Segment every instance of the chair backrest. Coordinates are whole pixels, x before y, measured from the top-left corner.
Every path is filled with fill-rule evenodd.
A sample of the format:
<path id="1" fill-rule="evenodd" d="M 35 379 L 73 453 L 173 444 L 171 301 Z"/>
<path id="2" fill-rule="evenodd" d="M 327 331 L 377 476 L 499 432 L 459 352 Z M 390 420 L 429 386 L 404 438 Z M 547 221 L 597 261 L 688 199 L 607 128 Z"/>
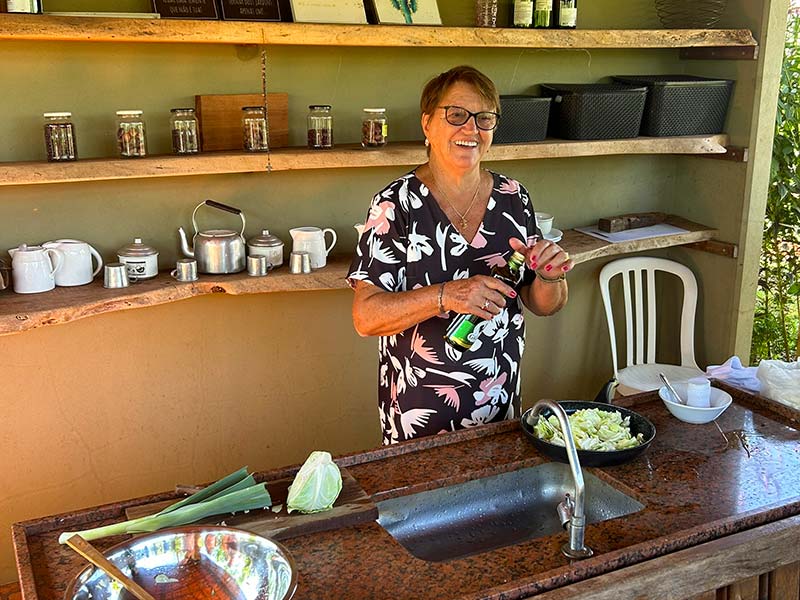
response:
<path id="1" fill-rule="evenodd" d="M 656 304 L 655 271 L 663 271 L 677 276 L 683 283 L 683 296 L 680 337 L 681 365 L 697 368 L 694 352 L 694 327 L 697 299 L 697 283 L 694 275 L 688 267 L 668 259 L 649 257 L 630 257 L 610 262 L 602 268 L 599 279 L 610 338 L 614 375 L 618 375 L 617 345 L 609 286 L 610 280 L 617 275 L 622 274 L 626 330 L 626 366 L 656 363 L 656 335 L 658 325 Z M 647 320 L 645 341 L 645 309 Z"/>

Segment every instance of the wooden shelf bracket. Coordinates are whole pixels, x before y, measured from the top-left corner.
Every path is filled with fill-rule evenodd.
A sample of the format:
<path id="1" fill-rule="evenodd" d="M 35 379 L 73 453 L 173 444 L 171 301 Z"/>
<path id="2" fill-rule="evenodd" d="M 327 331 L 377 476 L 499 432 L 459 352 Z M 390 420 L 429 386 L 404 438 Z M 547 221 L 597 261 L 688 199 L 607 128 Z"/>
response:
<path id="1" fill-rule="evenodd" d="M 704 252 L 712 253 L 734 259 L 738 258 L 738 244 L 711 239 L 687 244 L 685 246 L 692 249 Z"/>

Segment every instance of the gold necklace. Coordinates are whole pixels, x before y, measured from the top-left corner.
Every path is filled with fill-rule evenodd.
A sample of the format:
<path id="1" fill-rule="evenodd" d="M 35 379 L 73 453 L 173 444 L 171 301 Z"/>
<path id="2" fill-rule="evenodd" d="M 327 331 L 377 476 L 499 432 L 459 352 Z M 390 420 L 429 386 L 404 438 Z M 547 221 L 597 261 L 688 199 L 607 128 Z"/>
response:
<path id="1" fill-rule="evenodd" d="M 438 182 L 435 176 L 431 173 L 434 183 L 441 193 L 443 198 L 451 208 L 459 217 L 460 229 L 465 229 L 468 224 L 466 217 L 476 202 L 481 183 L 481 177 L 479 173 L 479 180 L 470 203 L 464 213 L 459 212 L 450 200 L 442 187 Z"/>

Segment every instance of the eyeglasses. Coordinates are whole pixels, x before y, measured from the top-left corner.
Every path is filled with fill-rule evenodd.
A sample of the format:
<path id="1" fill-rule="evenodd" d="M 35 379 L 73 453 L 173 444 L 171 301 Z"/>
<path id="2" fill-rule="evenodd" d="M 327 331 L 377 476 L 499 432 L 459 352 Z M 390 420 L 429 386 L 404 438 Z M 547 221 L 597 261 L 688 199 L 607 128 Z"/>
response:
<path id="1" fill-rule="evenodd" d="M 500 115 L 498 113 L 487 111 L 475 112 L 471 112 L 464 108 L 458 106 L 448 105 L 439 107 L 445 110 L 445 118 L 449 124 L 456 126 L 461 126 L 467 123 L 470 117 L 474 118 L 477 128 L 481 130 L 488 131 L 494 130 L 497 126 Z"/>

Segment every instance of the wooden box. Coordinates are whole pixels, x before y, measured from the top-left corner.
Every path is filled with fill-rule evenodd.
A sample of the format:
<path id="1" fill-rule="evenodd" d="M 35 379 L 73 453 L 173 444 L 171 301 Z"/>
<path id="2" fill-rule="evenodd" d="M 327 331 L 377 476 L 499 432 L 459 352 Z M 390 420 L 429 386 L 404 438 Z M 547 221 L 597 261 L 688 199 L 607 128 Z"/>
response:
<path id="1" fill-rule="evenodd" d="M 243 107 L 264 105 L 261 93 L 252 94 L 195 95 L 195 107 L 199 125 L 202 151 L 243 150 L 243 140 L 241 120 Z M 271 149 L 288 146 L 288 93 L 267 93 L 269 140 Z"/>

